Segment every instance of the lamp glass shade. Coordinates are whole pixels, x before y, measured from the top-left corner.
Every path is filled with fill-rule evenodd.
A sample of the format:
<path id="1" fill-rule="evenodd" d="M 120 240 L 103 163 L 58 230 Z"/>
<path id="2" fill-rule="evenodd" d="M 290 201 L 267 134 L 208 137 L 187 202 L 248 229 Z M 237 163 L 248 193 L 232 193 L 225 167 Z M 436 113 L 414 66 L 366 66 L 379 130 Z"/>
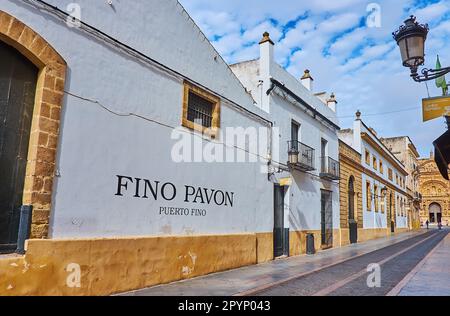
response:
<path id="1" fill-rule="evenodd" d="M 401 39 L 398 43 L 400 48 L 402 60 L 405 67 L 417 67 L 424 64 L 425 48 L 425 38 L 421 36 L 416 35 L 412 35 L 412 36 Z"/>
<path id="2" fill-rule="evenodd" d="M 419 24 L 414 16 L 409 17 L 404 23 L 397 31 L 393 33 L 394 38 L 399 46 L 401 54 L 402 61 L 404 66 L 411 68 L 414 72 L 418 67 L 423 65 L 425 60 L 425 43 L 429 29 L 427 24 Z"/>

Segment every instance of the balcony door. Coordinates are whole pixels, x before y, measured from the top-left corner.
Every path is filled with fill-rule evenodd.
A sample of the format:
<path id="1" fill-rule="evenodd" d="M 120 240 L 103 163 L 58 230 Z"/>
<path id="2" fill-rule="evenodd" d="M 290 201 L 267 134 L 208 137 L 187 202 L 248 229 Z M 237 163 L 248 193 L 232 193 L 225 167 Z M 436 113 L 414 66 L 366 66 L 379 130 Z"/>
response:
<path id="1" fill-rule="evenodd" d="M 38 69 L 16 50 L 0 41 L 0 251 L 13 249 L 17 241 L 20 209 L 22 202 L 30 132 L 34 103 Z"/>
<path id="2" fill-rule="evenodd" d="M 324 139 L 322 137 L 321 142 L 321 172 L 328 172 L 328 167 L 327 150 L 328 142 Z"/>
<path id="3" fill-rule="evenodd" d="M 291 149 L 295 149 L 297 151 L 299 150 L 298 141 L 299 143 L 299 138 L 300 124 L 294 121 L 291 121 L 291 139 L 293 148 Z"/>

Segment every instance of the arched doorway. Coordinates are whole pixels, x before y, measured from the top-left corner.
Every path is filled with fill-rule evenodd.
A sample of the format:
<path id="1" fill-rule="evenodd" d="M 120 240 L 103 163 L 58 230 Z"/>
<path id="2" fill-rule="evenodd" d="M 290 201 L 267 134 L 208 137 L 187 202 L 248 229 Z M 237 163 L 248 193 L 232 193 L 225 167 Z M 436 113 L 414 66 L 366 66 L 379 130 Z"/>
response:
<path id="1" fill-rule="evenodd" d="M 351 176 L 348 183 L 348 215 L 349 231 L 349 235 L 350 243 L 352 244 L 357 243 L 357 223 L 355 219 L 355 195 L 354 184 L 355 180 L 353 176 Z"/>
<path id="2" fill-rule="evenodd" d="M 431 223 L 437 223 L 441 222 L 442 216 L 442 209 L 439 203 L 431 203 L 429 207 L 429 218 Z"/>
<path id="3" fill-rule="evenodd" d="M 17 240 L 18 228 L 23 194 L 31 125 L 32 120 L 38 74 L 38 68 L 14 48 L 0 41 L 0 176 L 0 248 L 14 247 Z"/>
<path id="4" fill-rule="evenodd" d="M 60 114 L 64 96 L 64 90 L 67 64 L 54 48 L 42 36 L 13 16 L 0 9 L 0 41 L 7 49 L 13 49 L 15 58 L 22 59 L 14 65 L 21 63 L 31 71 L 32 63 L 37 69 L 37 85 L 33 91 L 35 96 L 27 92 L 23 95 L 13 93 L 7 96 L 8 100 L 13 100 L 16 104 L 19 97 L 25 100 L 33 99 L 33 106 L 30 110 L 27 106 L 21 110 L 24 116 L 20 128 L 24 132 L 17 142 L 18 161 L 14 162 L 9 161 L 9 166 L 17 167 L 15 175 L 21 175 L 22 161 L 26 159 L 26 174 L 23 184 L 20 180 L 22 176 L 15 176 L 18 180 L 15 184 L 9 183 L 11 187 L 17 185 L 15 192 L 19 192 L 14 198 L 10 196 L 9 200 L 22 197 L 21 205 L 27 206 L 26 211 L 32 209 L 31 224 L 29 228 L 29 238 L 43 239 L 48 236 L 56 155 L 59 135 Z M 2 204 L 0 211 L 3 217 L 3 223 L 0 229 L 1 235 L 0 246 L 4 242 L 6 234 L 14 236 L 15 234 L 8 224 L 8 233 L 5 233 L 6 229 L 5 218 L 8 217 L 7 221 L 12 224 L 14 220 L 9 219 L 10 210 L 5 210 Z M 3 84 L 8 81 L 11 74 L 7 75 L 8 71 L 4 64 L 9 65 L 2 47 L 1 66 Z M 10 104 L 5 103 L 5 92 L 1 92 L 3 101 L 1 105 L 2 109 L 10 108 Z M 31 119 L 31 133 L 27 139 L 26 135 L 28 118 Z M 26 76 L 20 75 L 19 81 L 31 83 Z M 25 157 L 20 154 L 24 149 L 25 144 L 29 147 Z M 27 85 L 26 91 L 31 91 L 30 85 Z M 13 80 L 12 85 L 21 85 Z M 4 190 L 3 181 L 0 190 Z M 18 189 L 23 186 L 23 193 Z M 2 156 L 4 149 L 0 149 Z M 7 242 L 11 242 L 9 236 Z M 28 221 L 29 217 L 23 219 Z M 0 177 L 4 177 L 2 172 Z"/>

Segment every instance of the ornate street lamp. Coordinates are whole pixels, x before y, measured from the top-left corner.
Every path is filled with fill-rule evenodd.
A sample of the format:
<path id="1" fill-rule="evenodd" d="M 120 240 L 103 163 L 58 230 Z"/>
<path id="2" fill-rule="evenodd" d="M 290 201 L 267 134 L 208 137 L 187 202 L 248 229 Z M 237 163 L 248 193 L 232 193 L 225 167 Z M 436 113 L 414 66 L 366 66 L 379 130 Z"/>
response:
<path id="1" fill-rule="evenodd" d="M 425 68 L 421 71 L 422 75 L 418 75 L 418 67 L 424 65 L 425 59 L 425 43 L 429 29 L 428 24 L 421 24 L 416 21 L 416 17 L 410 16 L 398 30 L 392 34 L 400 49 L 403 65 L 404 66 L 410 68 L 411 72 L 411 76 L 416 82 L 420 82 L 437 79 L 437 78 L 441 77 L 450 72 L 450 67 L 438 69 L 431 69 Z"/>
<path id="2" fill-rule="evenodd" d="M 418 67 L 423 65 L 425 61 L 425 43 L 429 30 L 428 24 L 421 24 L 416 21 L 416 17 L 410 16 L 398 30 L 392 34 L 400 49 L 403 65 L 411 69 L 411 76 L 415 82 L 422 82 L 436 79 L 442 77 L 450 72 L 450 67 L 435 69 L 429 69 L 425 68 L 421 71 L 422 75 L 418 75 Z M 445 133 L 433 143 L 436 152 L 435 159 L 437 165 L 442 175 L 445 179 L 449 180 L 449 175 L 448 171 L 450 164 L 450 117 L 446 116 L 448 131 Z"/>

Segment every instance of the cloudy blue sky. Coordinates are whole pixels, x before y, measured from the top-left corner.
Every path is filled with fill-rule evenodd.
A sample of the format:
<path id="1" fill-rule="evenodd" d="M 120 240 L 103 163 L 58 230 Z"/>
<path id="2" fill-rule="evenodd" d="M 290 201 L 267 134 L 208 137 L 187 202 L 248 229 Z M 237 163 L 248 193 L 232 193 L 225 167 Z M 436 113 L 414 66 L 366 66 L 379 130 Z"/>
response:
<path id="1" fill-rule="evenodd" d="M 269 31 L 275 43 L 276 61 L 297 77 L 301 77 L 304 69 L 310 69 L 315 81 L 314 91 L 335 92 L 338 99 L 338 113 L 342 128 L 350 127 L 356 110 L 360 109 L 367 124 L 375 128 L 379 135 L 383 137 L 410 135 L 422 156 L 428 156 L 434 140 L 445 131 L 444 119 L 422 123 L 421 99 L 428 96 L 425 84 L 414 83 L 409 77 L 409 69 L 402 68 L 400 54 L 391 34 L 411 14 L 417 15 L 419 21 L 430 25 L 431 30 L 426 45 L 427 60 L 425 66 L 434 67 L 439 53 L 443 66 L 450 65 L 450 0 L 384 0 L 376 2 L 381 7 L 381 28 L 367 27 L 368 5 L 375 1 L 357 0 L 277 0 L 179 0 L 228 63 L 233 63 L 259 57 L 258 41 L 265 30 Z M 428 85 L 431 97 L 441 93 L 432 80 Z"/>

